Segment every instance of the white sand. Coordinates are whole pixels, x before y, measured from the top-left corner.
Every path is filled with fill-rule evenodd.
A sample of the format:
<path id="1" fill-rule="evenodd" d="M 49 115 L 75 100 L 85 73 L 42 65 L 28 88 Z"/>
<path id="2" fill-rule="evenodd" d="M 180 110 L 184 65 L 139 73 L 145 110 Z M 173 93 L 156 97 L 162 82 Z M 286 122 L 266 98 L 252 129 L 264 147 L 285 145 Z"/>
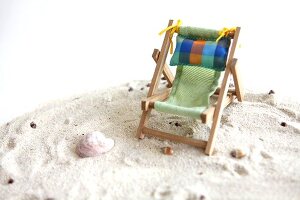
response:
<path id="1" fill-rule="evenodd" d="M 128 93 L 128 85 L 101 91 L 96 91 L 73 98 L 50 103 L 31 113 L 26 114 L 0 127 L 0 199 L 111 199 L 265 199 L 300 199 L 300 103 L 281 99 L 278 94 L 272 95 L 248 93 L 244 103 L 234 103 L 226 109 L 222 118 L 222 124 L 219 130 L 216 145 L 216 153 L 210 157 L 204 155 L 203 151 L 193 147 L 152 138 L 141 140 L 135 138 L 136 129 L 139 121 L 140 112 L 140 99 L 147 95 L 146 81 L 129 83 L 135 89 Z M 206 138 L 208 127 L 193 120 L 153 112 L 153 117 L 150 125 L 161 129 L 174 131 L 196 137 Z M 111 151 L 99 157 L 89 158 L 79 158 L 75 153 L 75 147 L 82 135 L 93 131 L 101 131 L 108 137 L 115 139 L 115 146 Z M 240 160 L 231 157 L 229 152 L 235 148 L 241 148 L 249 154 Z M 174 155 L 170 156 L 162 154 L 161 147 L 170 146 L 174 149 Z M 32 120 L 37 124 L 36 130 L 30 127 Z M 10 177 L 15 181 L 11 184 L 7 184 Z M 286 127 L 279 125 L 283 121 L 287 123 Z M 181 127 L 174 126 L 175 122 L 181 123 Z"/>

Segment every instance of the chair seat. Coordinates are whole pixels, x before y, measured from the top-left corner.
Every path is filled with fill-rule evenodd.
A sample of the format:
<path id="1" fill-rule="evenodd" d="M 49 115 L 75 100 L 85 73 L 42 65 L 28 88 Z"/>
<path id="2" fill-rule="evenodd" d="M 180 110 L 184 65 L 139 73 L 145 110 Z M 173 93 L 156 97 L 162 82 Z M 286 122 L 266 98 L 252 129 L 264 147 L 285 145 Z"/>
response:
<path id="1" fill-rule="evenodd" d="M 160 112 L 168 113 L 177 115 L 181 116 L 192 117 L 190 118 L 200 119 L 200 114 L 208 108 L 206 106 L 198 107 L 188 107 L 176 105 L 171 104 L 167 102 L 156 101 L 154 105 L 154 109 Z"/>
<path id="2" fill-rule="evenodd" d="M 171 93 L 167 100 L 163 102 L 157 101 L 154 105 L 154 109 L 158 111 L 173 114 L 190 117 L 194 118 L 199 119 L 202 112 L 207 109 L 210 104 L 210 97 L 214 92 L 218 86 L 218 82 L 221 73 L 213 70 L 195 66 L 178 66 L 177 69 L 175 78 Z"/>

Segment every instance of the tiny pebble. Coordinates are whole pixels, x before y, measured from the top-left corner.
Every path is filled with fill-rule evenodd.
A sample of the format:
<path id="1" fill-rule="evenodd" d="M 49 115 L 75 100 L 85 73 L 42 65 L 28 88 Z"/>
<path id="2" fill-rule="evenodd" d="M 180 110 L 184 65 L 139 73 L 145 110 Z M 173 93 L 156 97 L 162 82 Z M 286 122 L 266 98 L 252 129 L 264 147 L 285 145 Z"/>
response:
<path id="1" fill-rule="evenodd" d="M 33 122 L 30 123 L 31 128 L 35 129 L 36 128 L 36 124 Z"/>
<path id="2" fill-rule="evenodd" d="M 143 87 L 139 90 L 144 90 L 144 87 Z"/>
<path id="3" fill-rule="evenodd" d="M 8 184 L 10 184 L 14 183 L 14 181 L 11 177 L 8 181 Z"/>
<path id="4" fill-rule="evenodd" d="M 287 123 L 285 122 L 281 122 L 281 124 L 280 125 L 284 127 L 288 126 L 287 125 Z"/>
<path id="5" fill-rule="evenodd" d="M 146 87 L 150 87 L 151 84 L 149 82 L 146 86 Z"/>
<path id="6" fill-rule="evenodd" d="M 173 149 L 170 147 L 163 147 L 162 149 L 164 154 L 167 155 L 173 155 Z"/>
<path id="7" fill-rule="evenodd" d="M 262 138 L 259 138 L 259 140 L 264 141 Z"/>
<path id="8" fill-rule="evenodd" d="M 64 124 L 69 124 L 70 123 L 70 119 L 65 119 Z"/>
<path id="9" fill-rule="evenodd" d="M 199 199 L 201 200 L 205 200 L 205 196 L 203 195 L 201 195 Z"/>
<path id="10" fill-rule="evenodd" d="M 131 87 L 130 86 L 128 90 L 129 92 L 133 91 L 133 88 Z"/>
<path id="11" fill-rule="evenodd" d="M 271 94 L 275 94 L 276 93 L 272 90 L 270 90 L 268 94 L 271 95 Z"/>
<path id="12" fill-rule="evenodd" d="M 169 124 L 172 124 L 172 122 L 169 122 Z"/>
<path id="13" fill-rule="evenodd" d="M 182 125 L 177 122 L 175 124 L 176 127 L 181 127 Z"/>
<path id="14" fill-rule="evenodd" d="M 239 159 L 244 158 L 242 157 L 246 156 L 246 153 L 243 151 L 239 149 L 234 149 L 236 150 L 232 150 L 230 154 L 232 157 Z"/>

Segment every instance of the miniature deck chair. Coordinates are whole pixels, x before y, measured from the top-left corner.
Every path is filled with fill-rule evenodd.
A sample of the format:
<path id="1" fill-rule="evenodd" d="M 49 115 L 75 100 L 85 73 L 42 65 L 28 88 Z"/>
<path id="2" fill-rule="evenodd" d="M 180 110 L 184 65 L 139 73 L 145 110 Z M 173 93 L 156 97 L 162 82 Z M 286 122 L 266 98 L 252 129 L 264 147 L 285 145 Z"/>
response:
<path id="1" fill-rule="evenodd" d="M 191 145 L 205 149 L 206 155 L 212 155 L 215 143 L 217 129 L 219 125 L 223 108 L 230 104 L 236 97 L 240 102 L 243 100 L 244 94 L 239 75 L 237 64 L 237 60 L 234 55 L 240 30 L 240 26 L 230 30 L 225 28 L 221 31 L 190 27 L 180 27 L 180 19 L 177 24 L 173 25 L 173 20 L 169 20 L 161 50 L 154 49 L 152 57 L 156 63 L 156 68 L 149 89 L 147 98 L 141 101 L 141 106 L 143 111 L 137 133 L 138 138 L 143 139 L 145 134 Z M 209 137 L 207 141 L 195 139 L 151 129 L 146 126 L 152 109 L 163 112 L 200 119 L 205 124 L 212 121 Z M 169 65 L 178 65 L 175 78 L 173 76 L 167 64 L 165 63 L 170 46 L 172 51 L 173 47 L 172 40 L 172 35 L 177 32 L 176 48 Z M 157 90 L 162 74 L 168 82 L 169 87 L 163 92 L 157 94 Z M 217 101 L 214 105 L 209 105 L 209 101 L 211 95 L 218 95 Z M 225 71 L 220 89 L 218 87 L 218 80 L 222 71 Z M 229 90 L 229 79 L 232 74 L 235 87 Z"/>

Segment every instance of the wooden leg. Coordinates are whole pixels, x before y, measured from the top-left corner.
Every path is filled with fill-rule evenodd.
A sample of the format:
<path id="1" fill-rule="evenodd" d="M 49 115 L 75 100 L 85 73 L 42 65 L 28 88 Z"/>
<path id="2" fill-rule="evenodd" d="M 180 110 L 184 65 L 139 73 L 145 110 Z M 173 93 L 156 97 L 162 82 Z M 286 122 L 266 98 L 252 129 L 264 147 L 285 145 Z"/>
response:
<path id="1" fill-rule="evenodd" d="M 144 111 L 143 111 L 140 122 L 139 126 L 137 130 L 137 133 L 136 137 L 140 139 L 143 139 L 144 138 L 144 134 L 142 133 L 142 129 L 147 125 L 151 111 L 151 108 L 150 110 Z"/>
<path id="2" fill-rule="evenodd" d="M 166 79 L 168 83 L 167 87 L 170 88 L 171 88 L 174 80 L 174 77 L 170 69 L 166 63 L 163 70 L 163 74 Z"/>
<path id="3" fill-rule="evenodd" d="M 166 79 L 168 83 L 167 87 L 169 88 L 172 87 L 172 84 L 174 80 L 174 77 L 168 65 L 166 64 L 165 63 L 163 71 L 163 75 Z M 160 51 L 158 49 L 154 49 L 152 56 L 153 60 L 157 63 L 159 57 Z"/>
<path id="4" fill-rule="evenodd" d="M 164 40 L 161 49 L 161 51 L 154 50 L 152 57 L 157 60 L 156 61 L 156 66 L 151 82 L 147 96 L 148 97 L 149 97 L 153 96 L 157 89 L 159 84 L 160 79 L 164 69 L 165 63 L 170 45 L 170 39 L 171 30 L 168 30 L 165 34 Z M 137 137 L 141 139 L 145 138 L 144 137 L 144 133 L 143 135 L 142 130 L 147 123 L 151 112 L 151 108 L 150 110 L 144 111 L 143 111 L 140 122 L 137 132 Z M 168 25 L 168 27 L 172 25 L 173 24 L 173 20 L 169 20 Z"/>
<path id="5" fill-rule="evenodd" d="M 233 59 L 233 64 L 231 65 L 231 69 L 233 76 L 234 83 L 236 92 L 236 94 L 238 101 L 242 102 L 244 98 L 244 90 L 240 76 L 240 72 L 237 64 L 237 59 Z"/>
<path id="6" fill-rule="evenodd" d="M 205 111 L 201 113 L 200 118 L 202 122 L 202 123 L 206 124 L 212 120 L 214 115 L 216 106 L 217 106 L 217 102 L 211 106 L 205 110 Z M 230 94 L 228 95 L 227 96 L 224 101 L 224 107 L 228 106 L 230 103 L 234 101 L 235 97 L 234 95 Z"/>
<path id="7" fill-rule="evenodd" d="M 220 93 L 217 102 L 218 102 L 217 104 L 213 118 L 213 121 L 209 137 L 208 142 L 206 147 L 205 152 L 207 155 L 212 155 L 214 148 L 215 141 L 216 135 L 217 130 L 219 125 L 224 105 L 224 100 L 227 95 L 228 87 L 229 83 L 228 79 L 231 72 L 229 67 L 227 67 L 225 71 L 224 77 L 223 80 L 221 87 Z"/>
<path id="8" fill-rule="evenodd" d="M 156 91 L 156 90 L 158 87 L 161 76 L 163 72 L 164 66 L 165 68 L 165 63 L 170 46 L 170 38 L 171 30 L 168 30 L 165 35 L 164 40 L 162 45 L 161 50 L 159 54 L 158 59 L 156 63 L 156 67 L 152 78 L 148 93 L 147 97 L 151 97 Z M 168 26 L 167 27 L 171 26 L 173 24 L 173 20 L 169 20 Z"/>

